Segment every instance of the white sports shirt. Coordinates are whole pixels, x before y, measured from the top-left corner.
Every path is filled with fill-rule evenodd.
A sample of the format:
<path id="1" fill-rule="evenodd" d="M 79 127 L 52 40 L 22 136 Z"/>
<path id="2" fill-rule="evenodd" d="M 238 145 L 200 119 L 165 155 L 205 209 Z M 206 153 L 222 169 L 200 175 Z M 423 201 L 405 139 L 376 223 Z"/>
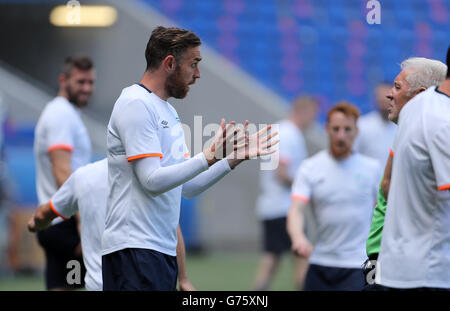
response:
<path id="1" fill-rule="evenodd" d="M 170 166 L 184 161 L 189 155 L 185 142 L 184 134 L 178 114 L 171 105 L 140 85 L 135 84 L 124 89 L 116 102 L 108 125 L 107 142 L 108 166 L 110 191 L 107 200 L 107 208 L 105 228 L 102 239 L 103 255 L 127 248 L 137 248 L 152 249 L 171 256 L 176 256 L 176 249 L 177 241 L 176 230 L 179 220 L 182 186 L 176 187 L 155 197 L 143 188 L 133 170 L 131 161 L 145 157 L 159 157 L 161 161 L 161 167 Z"/>
<path id="2" fill-rule="evenodd" d="M 314 156 L 303 161 L 297 173 L 292 189 L 292 199 L 300 200 L 306 203 L 311 203 L 313 216 L 317 225 L 317 236 L 316 243 L 309 261 L 313 264 L 332 267 L 347 268 L 360 268 L 367 257 L 365 251 L 366 240 L 369 232 L 373 210 L 376 201 L 380 176 L 380 168 L 378 161 L 363 155 L 355 153 L 340 162 L 330 155 L 329 150 L 323 150 Z"/>
<path id="3" fill-rule="evenodd" d="M 34 149 L 34 153 L 36 164 L 36 183 L 38 200 L 40 205 L 47 203 L 58 188 L 54 176 L 50 159 L 49 152 L 56 149 L 65 149 L 71 151 L 71 168 L 72 172 L 78 168 L 89 163 L 91 156 L 91 143 L 85 126 L 81 118 L 81 111 L 63 97 L 58 96 L 47 104 L 40 116 L 35 129 Z M 53 223 L 60 222 L 57 218 Z"/>
<path id="4" fill-rule="evenodd" d="M 373 111 L 359 118 L 358 122 L 359 134 L 355 142 L 355 150 L 364 155 L 377 159 L 382 167 L 383 169 L 389 156 L 389 151 L 392 145 L 397 129 L 397 125 L 390 121 L 385 121 L 383 119 L 378 111 Z"/>
<path id="5" fill-rule="evenodd" d="M 281 181 L 276 177 L 276 170 L 260 170 L 260 183 L 261 193 L 258 198 L 257 203 L 257 215 L 260 219 L 267 220 L 282 217 L 286 217 L 288 211 L 290 207 L 291 200 L 290 195 L 291 191 L 290 187 L 283 185 Z M 287 166 L 288 174 L 293 180 L 296 172 L 300 164 L 307 156 L 307 151 L 305 145 L 304 138 L 299 128 L 291 120 L 284 120 L 279 122 L 279 133 L 280 141 L 278 149 L 279 155 L 279 161 Z"/>
<path id="6" fill-rule="evenodd" d="M 416 96 L 404 106 L 399 115 L 399 126 L 392 150 L 394 154 L 391 184 L 388 200 L 380 252 L 378 259 L 376 273 L 376 282 L 385 286 L 397 288 L 431 287 L 450 288 L 450 97 L 437 91 L 436 87 L 431 87 Z"/>
<path id="7" fill-rule="evenodd" d="M 83 252 L 83 258 L 86 269 L 85 282 L 86 289 L 92 291 L 101 291 L 103 288 L 102 277 L 101 254 L 101 239 L 104 227 L 106 208 L 106 199 L 108 191 L 108 186 L 107 182 L 108 174 L 107 158 L 79 168 L 73 173 L 53 196 L 50 202 L 50 205 L 54 212 L 63 219 L 69 218 L 79 211 L 81 223 L 81 240 Z"/>

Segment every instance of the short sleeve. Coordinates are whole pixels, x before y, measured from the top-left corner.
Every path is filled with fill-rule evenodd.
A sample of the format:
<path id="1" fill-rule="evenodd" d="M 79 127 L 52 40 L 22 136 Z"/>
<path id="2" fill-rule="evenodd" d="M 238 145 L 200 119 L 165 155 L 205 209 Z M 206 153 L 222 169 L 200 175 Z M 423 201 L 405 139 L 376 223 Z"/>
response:
<path id="1" fill-rule="evenodd" d="M 299 167 L 299 168 L 296 174 L 292 187 L 291 194 L 291 198 L 294 200 L 299 200 L 307 204 L 310 200 L 311 194 L 311 184 L 308 177 L 308 169 L 307 165 L 303 164 Z"/>
<path id="2" fill-rule="evenodd" d="M 57 215 L 65 220 L 71 217 L 77 212 L 78 208 L 78 199 L 76 193 L 75 182 L 76 176 L 76 172 L 70 176 L 52 197 L 50 201 L 50 205 L 52 209 Z"/>
<path id="3" fill-rule="evenodd" d="M 127 104 L 126 109 L 116 116 L 117 120 L 117 128 L 120 139 L 124 147 L 128 162 L 145 157 L 163 157 L 160 142 L 158 136 L 158 123 L 156 113 L 150 109 L 141 101 L 136 100 Z"/>
<path id="4" fill-rule="evenodd" d="M 450 124 L 447 124 L 438 130 L 429 144 L 429 152 L 431 160 L 432 165 L 434 170 L 438 190 L 445 190 L 450 189 Z"/>
<path id="5" fill-rule="evenodd" d="M 47 130 L 47 151 L 49 152 L 58 149 L 64 149 L 69 151 L 73 151 L 74 145 L 74 136 L 73 125 L 72 120 L 70 115 L 64 116 L 64 115 L 53 118 L 46 126 Z"/>

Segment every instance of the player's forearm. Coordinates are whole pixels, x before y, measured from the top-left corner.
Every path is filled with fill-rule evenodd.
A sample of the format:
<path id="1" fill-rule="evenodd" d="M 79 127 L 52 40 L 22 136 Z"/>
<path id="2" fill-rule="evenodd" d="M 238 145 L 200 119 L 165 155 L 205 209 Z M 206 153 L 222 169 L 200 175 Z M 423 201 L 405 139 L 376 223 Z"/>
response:
<path id="1" fill-rule="evenodd" d="M 70 176 L 71 174 L 71 169 L 68 167 L 54 167 L 53 170 L 53 175 L 54 173 L 56 184 L 59 189 Z"/>
<path id="2" fill-rule="evenodd" d="M 187 198 L 191 198 L 196 196 L 212 186 L 230 172 L 231 170 L 227 159 L 223 159 L 210 167 L 207 171 L 203 172 L 194 178 L 183 184 L 182 194 Z"/>
<path id="3" fill-rule="evenodd" d="M 298 204 L 299 203 L 294 201 L 292 204 L 290 209 L 288 213 L 287 222 L 287 230 L 289 235 L 291 239 L 291 241 L 294 241 L 304 236 L 303 225 L 304 218 L 303 211 L 303 207 Z"/>
<path id="4" fill-rule="evenodd" d="M 177 231 L 177 235 L 178 241 L 176 251 L 177 255 L 178 275 L 178 279 L 181 280 L 186 279 L 188 278 L 186 269 L 185 250 L 184 240 L 182 234 L 180 227 L 178 225 Z"/>
<path id="5" fill-rule="evenodd" d="M 390 184 L 392 169 L 393 158 L 392 153 L 389 157 L 385 167 L 385 169 L 383 177 L 381 184 L 381 188 L 386 199 L 387 200 L 389 192 Z"/>
<path id="6" fill-rule="evenodd" d="M 52 166 L 52 171 L 58 188 L 62 186 L 62 185 L 70 176 L 72 172 L 71 169 L 71 152 L 61 149 L 55 149 L 57 150 L 49 151 L 49 155 Z"/>
<path id="7" fill-rule="evenodd" d="M 201 153 L 194 157 L 181 163 L 165 167 L 161 167 L 159 163 L 159 158 L 144 158 L 136 161 L 133 167 L 142 186 L 151 194 L 155 196 L 159 195 L 183 184 L 190 180 L 204 171 L 208 169 L 208 165 L 204 155 Z"/>

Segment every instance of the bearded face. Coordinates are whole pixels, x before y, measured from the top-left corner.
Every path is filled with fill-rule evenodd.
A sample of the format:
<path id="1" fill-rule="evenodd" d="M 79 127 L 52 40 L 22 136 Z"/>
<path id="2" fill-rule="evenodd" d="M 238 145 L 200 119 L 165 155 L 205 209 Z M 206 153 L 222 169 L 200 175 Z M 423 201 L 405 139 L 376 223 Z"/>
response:
<path id="1" fill-rule="evenodd" d="M 166 83 L 166 91 L 168 95 L 168 97 L 173 97 L 179 99 L 185 98 L 187 96 L 189 89 L 189 84 L 193 83 L 186 82 L 183 78 L 181 67 L 182 66 L 177 66 L 177 69 L 167 78 Z"/>
<path id="2" fill-rule="evenodd" d="M 93 69 L 82 71 L 74 67 L 70 75 L 65 77 L 64 78 L 62 86 L 66 94 L 69 101 L 78 107 L 83 107 L 87 105 L 88 101 L 92 94 L 94 90 L 95 77 L 95 73 Z"/>
<path id="3" fill-rule="evenodd" d="M 189 86 L 195 83 L 196 79 L 200 78 L 200 72 L 197 64 L 201 61 L 200 50 L 198 46 L 194 47 L 188 48 L 178 61 L 176 59 L 176 68 L 174 72 L 168 77 L 166 81 L 165 88 L 168 97 L 173 97 L 179 99 L 185 98 L 190 90 Z"/>
<path id="4" fill-rule="evenodd" d="M 332 155 L 336 158 L 343 158 L 351 154 L 354 140 L 356 138 L 358 131 L 356 123 L 354 116 L 348 116 L 343 113 L 338 111 L 333 113 L 330 117 L 330 119 L 326 127 L 327 133 L 329 137 L 330 151 Z"/>

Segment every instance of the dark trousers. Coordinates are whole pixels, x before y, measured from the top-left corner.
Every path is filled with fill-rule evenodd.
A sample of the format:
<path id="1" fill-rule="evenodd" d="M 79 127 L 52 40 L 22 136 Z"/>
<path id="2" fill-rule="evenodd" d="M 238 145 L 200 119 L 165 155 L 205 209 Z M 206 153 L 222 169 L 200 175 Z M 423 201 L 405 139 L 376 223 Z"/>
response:
<path id="1" fill-rule="evenodd" d="M 103 291 L 175 291 L 177 281 L 178 269 L 176 257 L 167 255 L 157 251 L 148 249 L 128 248 L 102 256 L 102 265 L 103 287 Z"/>
<path id="2" fill-rule="evenodd" d="M 364 286 L 364 276 L 360 268 L 352 269 L 354 268 L 343 268 L 323 266 L 314 264 L 310 264 L 306 277 L 304 289 L 306 291 L 361 291 Z"/>
<path id="3" fill-rule="evenodd" d="M 70 289 L 80 288 L 84 286 L 84 279 L 86 271 L 82 257 L 74 255 L 74 251 L 80 240 L 75 219 L 72 216 L 70 219 L 51 226 L 44 230 L 37 233 L 38 242 L 44 250 L 46 258 L 45 280 L 47 289 L 65 288 Z M 80 264 L 80 284 L 68 284 L 67 279 L 67 275 L 71 270 L 66 266 L 72 260 L 77 260 Z"/>

